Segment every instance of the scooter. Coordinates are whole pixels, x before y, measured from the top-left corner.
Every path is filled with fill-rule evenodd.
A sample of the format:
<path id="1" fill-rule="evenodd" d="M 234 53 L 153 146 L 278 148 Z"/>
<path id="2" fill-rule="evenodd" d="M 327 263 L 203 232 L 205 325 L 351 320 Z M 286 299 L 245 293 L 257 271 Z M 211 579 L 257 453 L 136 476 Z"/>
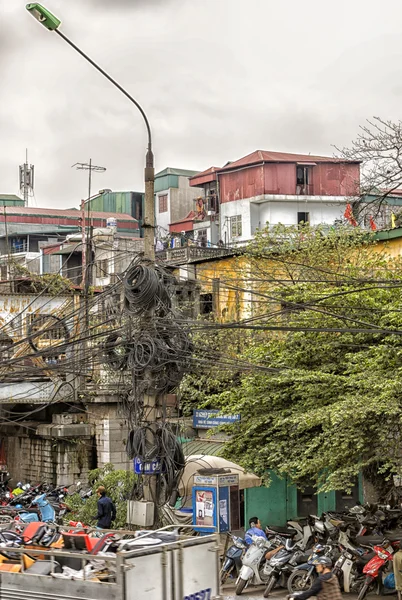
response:
<path id="1" fill-rule="evenodd" d="M 39 510 L 40 516 L 35 512 L 22 512 L 15 518 L 19 521 L 26 523 L 36 522 L 40 521 L 45 522 L 55 522 L 56 513 L 53 507 L 47 500 L 46 494 L 41 494 L 34 499 L 32 503 L 33 506 L 37 505 Z"/>
<path id="2" fill-rule="evenodd" d="M 229 534 L 233 544 L 227 549 L 220 574 L 220 581 L 222 586 L 224 584 L 229 576 L 234 576 L 238 577 L 242 566 L 242 558 L 247 548 L 247 543 L 242 538 Z"/>
<path id="3" fill-rule="evenodd" d="M 310 590 L 315 580 L 318 576 L 315 569 L 315 565 L 318 563 L 318 559 L 322 556 L 329 556 L 333 553 L 334 547 L 331 545 L 316 544 L 312 549 L 312 553 L 309 557 L 307 562 L 298 566 L 293 570 L 288 579 L 287 586 L 290 595 L 292 595 L 296 592 L 302 592 Z"/>
<path id="4" fill-rule="evenodd" d="M 366 552 L 361 548 L 342 547 L 342 551 L 334 566 L 333 572 L 338 578 L 341 587 L 345 593 L 352 593 L 359 594 L 365 580 L 365 576 L 363 574 L 363 567 L 373 558 L 374 554 L 373 552 L 364 553 Z"/>
<path id="5" fill-rule="evenodd" d="M 391 542 L 385 539 L 382 545 L 376 545 L 373 549 L 375 553 L 374 557 L 363 567 L 363 572 L 366 576 L 364 584 L 361 589 L 358 596 L 358 600 L 364 600 L 369 591 L 375 587 L 375 583 L 377 582 L 379 592 L 383 595 L 394 593 L 394 590 L 387 588 L 385 591 L 383 583 L 386 568 L 393 559 L 394 552 L 399 549 L 400 541 Z"/>
<path id="6" fill-rule="evenodd" d="M 289 538 L 285 543 L 285 547 L 272 557 L 264 566 L 264 579 L 268 580 L 264 594 L 264 598 L 267 598 L 278 582 L 281 582 L 282 587 L 286 587 L 288 578 L 299 563 L 305 562 L 306 556 L 299 544 L 303 542 L 295 542 Z"/>
<path id="7" fill-rule="evenodd" d="M 269 550 L 273 549 L 275 543 L 260 536 L 252 536 L 252 542 L 242 560 L 242 566 L 240 570 L 239 576 L 236 582 L 236 595 L 240 595 L 246 586 L 250 585 L 266 585 L 267 577 L 264 573 L 265 556 Z"/>

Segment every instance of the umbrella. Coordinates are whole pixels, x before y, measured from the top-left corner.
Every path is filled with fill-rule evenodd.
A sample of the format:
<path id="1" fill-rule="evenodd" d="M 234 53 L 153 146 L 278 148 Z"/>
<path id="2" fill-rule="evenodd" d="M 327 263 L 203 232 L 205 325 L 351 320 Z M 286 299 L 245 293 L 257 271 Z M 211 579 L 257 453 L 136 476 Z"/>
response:
<path id="1" fill-rule="evenodd" d="M 257 487 L 261 486 L 262 479 L 251 473 L 246 472 L 244 468 L 236 464 L 221 457 L 206 455 L 192 455 L 186 457 L 186 461 L 182 477 L 179 484 L 179 492 L 181 496 L 191 496 L 191 492 L 194 480 L 194 476 L 199 469 L 220 468 L 229 469 L 231 474 L 239 474 L 239 486 L 240 490 L 248 488 Z"/>

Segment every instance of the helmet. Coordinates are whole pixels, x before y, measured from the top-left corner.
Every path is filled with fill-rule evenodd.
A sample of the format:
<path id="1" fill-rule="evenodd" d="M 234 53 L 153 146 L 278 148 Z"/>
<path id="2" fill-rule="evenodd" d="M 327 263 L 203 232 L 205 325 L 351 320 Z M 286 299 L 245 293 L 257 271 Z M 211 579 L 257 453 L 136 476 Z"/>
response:
<path id="1" fill-rule="evenodd" d="M 328 568 L 332 568 L 333 564 L 331 558 L 327 557 L 328 556 L 325 556 L 318 558 L 316 564 L 318 564 Z"/>

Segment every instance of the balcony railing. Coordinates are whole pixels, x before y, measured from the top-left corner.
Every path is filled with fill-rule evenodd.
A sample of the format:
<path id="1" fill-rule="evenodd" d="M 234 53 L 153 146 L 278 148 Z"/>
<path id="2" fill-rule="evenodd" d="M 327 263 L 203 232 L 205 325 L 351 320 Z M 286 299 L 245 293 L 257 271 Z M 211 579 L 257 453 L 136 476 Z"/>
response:
<path id="1" fill-rule="evenodd" d="M 193 262 L 201 260 L 205 260 L 213 258 L 217 258 L 234 254 L 235 250 L 232 248 L 215 248 L 207 247 L 187 246 L 189 247 L 174 248 L 156 252 L 156 258 L 163 261 L 173 264 L 183 264 L 189 262 Z"/>
<path id="2" fill-rule="evenodd" d="M 24 241 L 16 242 L 12 243 L 10 250 L 12 254 L 28 252 L 29 250 L 27 240 L 22 240 Z"/>

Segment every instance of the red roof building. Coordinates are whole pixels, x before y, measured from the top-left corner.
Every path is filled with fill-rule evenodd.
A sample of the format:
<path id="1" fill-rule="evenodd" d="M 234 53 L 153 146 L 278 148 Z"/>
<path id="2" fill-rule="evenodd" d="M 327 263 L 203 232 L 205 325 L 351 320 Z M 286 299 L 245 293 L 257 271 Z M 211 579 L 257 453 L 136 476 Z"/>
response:
<path id="1" fill-rule="evenodd" d="M 359 193 L 360 165 L 359 161 L 348 161 L 341 158 L 258 150 L 246 156 L 227 164 L 221 168 L 212 167 L 190 178 L 190 186 L 204 187 L 207 204 L 209 193 L 215 198 L 216 206 L 213 210 L 207 205 L 204 214 L 204 223 L 199 222 L 193 227 L 208 229 L 208 241 L 218 237 L 227 244 L 246 241 L 252 237 L 257 229 L 265 228 L 266 224 L 296 225 L 301 222 L 313 225 L 334 223 L 342 220 L 346 204 Z M 219 212 L 219 232 L 212 233 L 216 226 Z"/>

